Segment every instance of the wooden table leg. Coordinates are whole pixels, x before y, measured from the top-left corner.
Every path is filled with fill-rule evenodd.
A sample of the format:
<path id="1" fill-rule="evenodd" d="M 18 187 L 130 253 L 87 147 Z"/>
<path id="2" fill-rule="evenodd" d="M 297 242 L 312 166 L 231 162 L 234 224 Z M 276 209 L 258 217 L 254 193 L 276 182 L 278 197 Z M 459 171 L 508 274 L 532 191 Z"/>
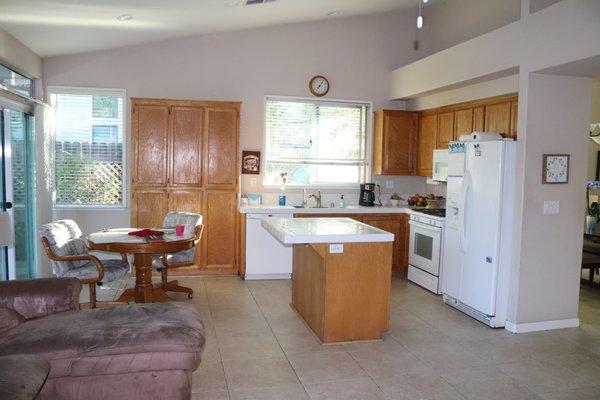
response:
<path id="1" fill-rule="evenodd" d="M 153 298 L 152 293 L 153 289 L 152 280 L 152 255 L 148 254 L 134 254 L 134 264 L 136 271 L 135 296 L 135 303 L 145 303 L 152 302 Z"/>

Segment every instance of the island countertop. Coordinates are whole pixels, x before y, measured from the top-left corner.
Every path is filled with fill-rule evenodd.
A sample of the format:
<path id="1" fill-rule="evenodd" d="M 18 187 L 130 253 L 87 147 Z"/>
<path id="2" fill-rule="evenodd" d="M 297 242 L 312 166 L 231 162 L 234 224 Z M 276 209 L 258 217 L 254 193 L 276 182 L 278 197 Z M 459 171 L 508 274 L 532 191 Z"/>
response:
<path id="1" fill-rule="evenodd" d="M 318 243 L 359 243 L 390 242 L 394 242 L 394 234 L 385 231 L 357 221 L 349 218 L 302 218 L 298 219 L 282 218 L 268 218 L 261 221 L 262 227 L 270 233 L 279 241 L 284 245 Z"/>

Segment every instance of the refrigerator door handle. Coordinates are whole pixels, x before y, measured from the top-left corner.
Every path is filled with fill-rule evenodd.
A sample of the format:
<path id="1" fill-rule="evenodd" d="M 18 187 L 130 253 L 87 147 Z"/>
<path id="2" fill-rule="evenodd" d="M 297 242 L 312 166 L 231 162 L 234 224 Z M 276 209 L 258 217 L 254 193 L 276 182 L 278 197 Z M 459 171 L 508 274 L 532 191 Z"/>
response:
<path id="1" fill-rule="evenodd" d="M 467 231 L 466 227 L 467 221 L 467 215 L 468 197 L 470 189 L 471 183 L 471 178 L 470 173 L 466 170 L 463 180 L 462 188 L 461 193 L 461 199 L 459 209 L 459 223 L 458 221 L 459 229 L 459 236 L 458 234 L 459 247 L 462 253 L 466 253 L 468 244 L 467 239 Z"/>

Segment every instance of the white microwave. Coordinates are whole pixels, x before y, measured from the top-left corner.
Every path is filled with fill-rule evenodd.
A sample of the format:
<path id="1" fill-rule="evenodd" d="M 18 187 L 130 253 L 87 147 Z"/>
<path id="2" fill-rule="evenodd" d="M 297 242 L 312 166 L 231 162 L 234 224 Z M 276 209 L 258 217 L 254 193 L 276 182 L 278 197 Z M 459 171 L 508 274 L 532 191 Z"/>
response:
<path id="1" fill-rule="evenodd" d="M 447 182 L 448 178 L 448 168 L 449 154 L 447 149 L 438 149 L 433 151 L 432 179 L 435 181 L 440 181 Z"/>

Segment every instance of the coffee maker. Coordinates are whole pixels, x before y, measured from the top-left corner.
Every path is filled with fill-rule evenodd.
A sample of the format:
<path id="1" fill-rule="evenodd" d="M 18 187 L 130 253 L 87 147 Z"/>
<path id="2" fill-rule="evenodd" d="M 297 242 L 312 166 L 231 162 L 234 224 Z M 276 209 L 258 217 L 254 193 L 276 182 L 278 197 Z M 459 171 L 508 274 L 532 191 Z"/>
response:
<path id="1" fill-rule="evenodd" d="M 360 191 L 359 204 L 362 206 L 366 206 L 373 207 L 375 204 L 375 194 L 374 192 L 375 188 L 375 184 L 371 183 L 364 183 L 360 185 Z"/>

